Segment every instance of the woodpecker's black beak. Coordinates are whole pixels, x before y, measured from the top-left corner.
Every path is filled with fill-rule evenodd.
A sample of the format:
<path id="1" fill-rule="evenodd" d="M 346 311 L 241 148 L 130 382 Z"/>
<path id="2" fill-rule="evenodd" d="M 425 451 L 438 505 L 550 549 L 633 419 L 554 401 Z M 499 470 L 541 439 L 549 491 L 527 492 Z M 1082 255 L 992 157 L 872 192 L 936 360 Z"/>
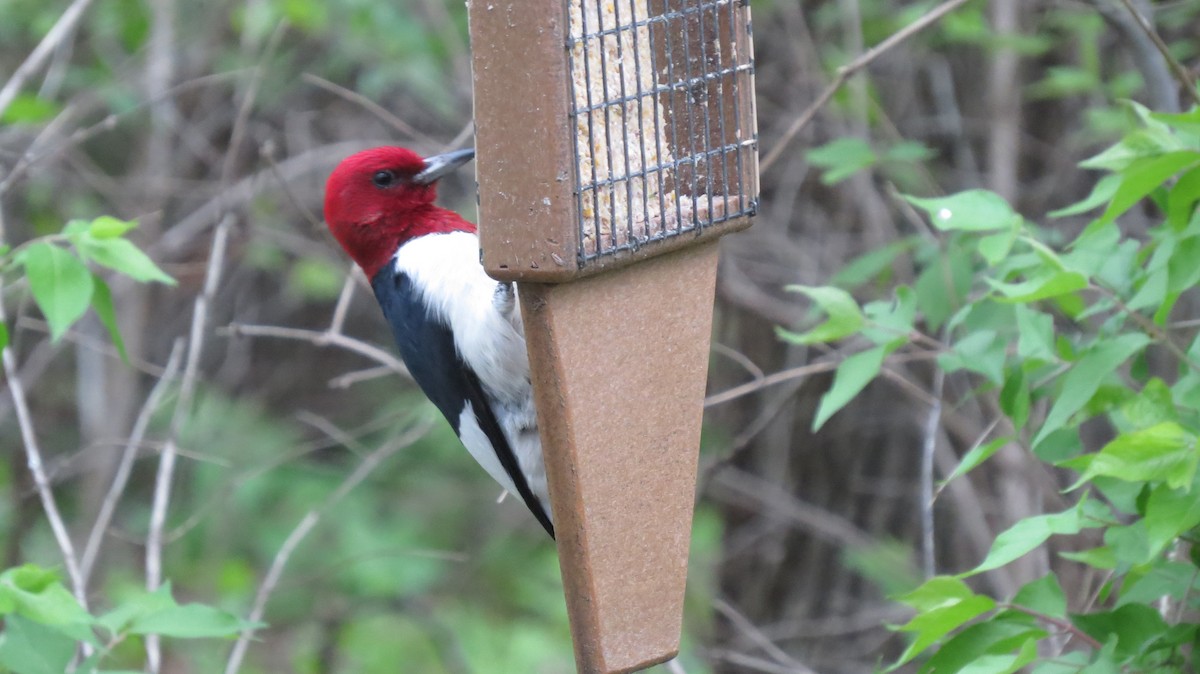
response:
<path id="1" fill-rule="evenodd" d="M 472 147 L 461 150 L 432 156 L 425 159 L 425 168 L 411 179 L 413 183 L 424 185 L 430 184 L 451 172 L 468 161 L 474 158 L 476 152 Z"/>

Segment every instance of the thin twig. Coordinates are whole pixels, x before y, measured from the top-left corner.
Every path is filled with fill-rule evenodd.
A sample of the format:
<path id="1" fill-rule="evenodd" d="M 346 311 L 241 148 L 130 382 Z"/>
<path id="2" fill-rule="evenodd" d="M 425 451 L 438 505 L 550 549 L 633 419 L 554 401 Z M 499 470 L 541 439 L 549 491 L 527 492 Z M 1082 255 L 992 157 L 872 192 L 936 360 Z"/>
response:
<path id="1" fill-rule="evenodd" d="M 308 342 L 320 347 L 335 346 L 360 354 L 389 368 L 396 373 L 408 377 L 408 371 L 401 361 L 383 349 L 339 333 L 273 326 L 236 324 L 231 324 L 218 333 L 241 336 L 258 336 L 297 340 Z"/>
<path id="2" fill-rule="evenodd" d="M 950 12 L 965 4 L 968 0 L 948 0 L 870 49 L 836 71 L 834 79 L 808 108 L 804 110 L 776 143 L 774 147 L 760 163 L 760 171 L 765 172 L 777 161 L 790 142 L 815 116 L 829 101 L 849 78 L 870 64 L 880 56 L 909 38 L 928 27 Z"/>
<path id="3" fill-rule="evenodd" d="M 930 407 L 923 430 L 924 435 L 921 459 L 920 484 L 920 512 L 922 540 L 922 568 L 925 579 L 933 578 L 936 570 L 935 552 L 934 489 L 934 463 L 936 444 L 942 411 L 942 399 L 945 376 L 945 371 L 935 363 Z"/>
<path id="4" fill-rule="evenodd" d="M 705 408 L 717 406 L 768 387 L 816 374 L 835 370 L 841 361 L 839 360 L 820 361 L 784 370 L 731 388 L 707 397 L 704 403 Z M 914 352 L 889 356 L 889 362 L 898 363 L 935 359 L 939 353 L 931 352 Z"/>
<path id="5" fill-rule="evenodd" d="M 331 321 L 329 332 L 334 333 L 341 333 L 357 281 L 356 274 L 362 275 L 355 265 L 347 275 L 342 289 L 339 295 Z"/>
<path id="6" fill-rule="evenodd" d="M 1154 27 L 1144 15 L 1132 4 L 1131 0 L 1120 0 L 1134 18 L 1139 26 L 1153 43 L 1167 63 L 1173 75 L 1187 93 L 1195 105 L 1200 105 L 1200 93 L 1187 70 L 1172 54 L 1168 46 L 1158 34 Z"/>
<path id="7" fill-rule="evenodd" d="M 267 71 L 263 63 L 267 57 L 274 52 L 287 29 L 289 24 L 286 20 L 280 23 L 271 35 L 264 50 L 262 58 L 255 68 L 234 120 L 230 137 L 219 177 L 220 184 L 224 187 L 228 186 L 232 177 L 237 155 L 237 150 L 246 132 L 247 123 L 257 97 L 258 92 Z"/>
<path id="8" fill-rule="evenodd" d="M 79 128 L 55 145 L 35 155 L 32 150 L 40 145 L 39 140 L 43 137 L 49 137 L 49 126 L 28 147 L 14 166 L 0 181 L 0 194 L 4 193 L 34 165 L 64 152 L 88 140 L 101 133 L 115 129 L 120 120 L 142 113 L 145 108 L 201 87 L 224 82 L 241 76 L 244 71 L 237 70 L 201 76 L 172 87 L 161 95 L 143 100 L 119 113 L 110 114 L 90 126 Z M 51 125 L 57 124 L 57 117 Z"/>
<path id="9" fill-rule="evenodd" d="M 328 381 L 328 387 L 332 389 L 346 389 L 356 384 L 394 374 L 391 367 L 381 365 L 361 370 L 354 371 L 343 374 L 333 378 Z"/>
<path id="10" fill-rule="evenodd" d="M 72 32 L 92 0 L 75 0 L 72 4 L 66 9 L 43 39 L 20 66 L 16 69 L 0 91 L 0 116 L 6 111 L 27 79 L 42 66 L 45 61 Z"/>
<path id="11" fill-rule="evenodd" d="M 155 484 L 149 530 L 146 546 L 146 585 L 148 591 L 156 591 L 162 583 L 162 570 L 163 534 L 170 498 L 175 462 L 178 453 L 177 440 L 183 421 L 189 413 L 198 377 L 200 357 L 202 353 L 209 306 L 215 294 L 219 281 L 229 233 L 235 219 L 227 213 L 216 228 L 205 276 L 205 284 L 194 305 L 189 340 L 187 361 L 181 381 L 179 397 L 172 419 L 166 443 L 161 453 Z M 158 640 L 154 634 L 146 638 L 147 664 L 152 674 L 159 671 L 161 660 Z"/>
<path id="12" fill-rule="evenodd" d="M 715 609 L 723 616 L 740 632 L 749 638 L 751 642 L 772 658 L 779 664 L 787 667 L 798 674 L 811 673 L 811 669 L 791 656 L 776 644 L 748 618 L 722 598 L 715 598 L 713 604 Z"/>
<path id="13" fill-rule="evenodd" d="M 1067 620 L 1048 615 L 1024 606 L 1008 603 L 999 603 L 996 608 L 1012 610 L 1029 615 L 1042 621 L 1061 629 L 1084 642 L 1091 648 L 1098 651 L 1103 648 L 1103 644 Z"/>
<path id="14" fill-rule="evenodd" d="M 260 145 L 259 156 L 267 161 L 273 174 L 287 198 L 292 204 L 304 217 L 312 227 L 314 231 L 320 231 L 322 227 L 322 222 L 299 197 L 292 188 L 290 183 L 284 177 L 275 158 L 276 148 L 274 140 L 268 140 Z"/>
<path id="15" fill-rule="evenodd" d="M 774 385 L 780 384 L 794 379 L 807 377 L 811 375 L 834 370 L 838 365 L 838 361 L 822 361 L 787 369 L 720 392 L 707 397 L 704 403 L 705 408 L 716 406 Z"/>
<path id="16" fill-rule="evenodd" d="M 307 513 L 287 537 L 276 554 L 257 592 L 250 612 L 247 618 L 248 622 L 258 624 L 263 617 L 268 600 L 279 581 L 291 555 L 303 540 L 319 522 L 324 513 L 334 506 L 369 475 L 381 463 L 396 452 L 410 445 L 426 434 L 433 425 L 431 420 L 418 425 L 408 432 L 383 445 L 366 456 L 349 476 L 317 507 Z M 236 674 L 240 668 L 253 635 L 258 627 L 252 627 L 243 631 L 232 650 L 225 669 L 225 674 Z"/>
<path id="17" fill-rule="evenodd" d="M 111 486 L 102 503 L 97 517 L 89 535 L 81 560 L 81 573 L 84 584 L 88 582 L 99 552 L 100 545 L 106 533 L 116 506 L 127 484 L 134 463 L 153 414 L 158 408 L 177 372 L 183 351 L 183 339 L 177 337 L 162 375 L 150 392 L 137 418 L 127 441 Z"/>
<path id="18" fill-rule="evenodd" d="M 301 78 L 310 83 L 360 106 L 401 133 L 431 147 L 437 145 L 434 141 L 420 132 L 403 120 L 389 111 L 365 96 L 312 73 L 304 73 Z"/>
<path id="19" fill-rule="evenodd" d="M 35 487 L 41 501 L 55 539 L 62 555 L 73 593 L 85 611 L 88 605 L 85 585 L 74 546 L 57 505 L 45 467 L 15 357 L 10 346 L 5 345 L 0 355 L 8 386 L 25 450 L 28 468 L 34 480 Z M 0 302 L 0 326 L 7 321 L 2 301 Z"/>

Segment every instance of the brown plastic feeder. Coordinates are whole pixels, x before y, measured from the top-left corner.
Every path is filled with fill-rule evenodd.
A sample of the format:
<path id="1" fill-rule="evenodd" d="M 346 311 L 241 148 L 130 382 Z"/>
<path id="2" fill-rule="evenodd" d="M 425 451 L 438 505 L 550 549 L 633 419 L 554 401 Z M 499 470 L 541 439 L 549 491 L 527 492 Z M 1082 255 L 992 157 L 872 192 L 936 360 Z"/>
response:
<path id="1" fill-rule="evenodd" d="M 678 652 L 711 324 L 718 236 L 748 227 L 757 202 L 757 155 L 749 10 L 745 0 L 470 0 L 469 13 L 473 66 L 481 247 L 484 267 L 496 279 L 518 282 L 562 569 L 579 672 L 601 674 L 635 671 L 668 660 Z"/>

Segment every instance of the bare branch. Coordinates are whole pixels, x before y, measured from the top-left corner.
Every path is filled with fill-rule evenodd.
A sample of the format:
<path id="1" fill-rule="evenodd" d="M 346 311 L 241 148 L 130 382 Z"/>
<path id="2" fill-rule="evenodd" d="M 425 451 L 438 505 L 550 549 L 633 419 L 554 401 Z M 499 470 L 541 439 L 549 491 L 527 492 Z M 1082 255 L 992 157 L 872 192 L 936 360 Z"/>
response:
<path id="1" fill-rule="evenodd" d="M 723 599 L 717 597 L 714 601 L 714 608 L 732 624 L 737 630 L 745 635 L 758 647 L 765 653 L 774 659 L 776 663 L 784 666 L 796 674 L 812 674 L 813 670 L 789 655 L 732 605 Z"/>
<path id="2" fill-rule="evenodd" d="M 24 445 L 28 467 L 54 536 L 62 555 L 73 594 L 85 610 L 88 605 L 85 585 L 74 546 L 59 510 L 45 468 L 15 357 L 10 346 L 6 345 L 0 354 L 10 394 Z M 0 302 L 0 325 L 7 321 L 2 301 Z"/>
<path id="3" fill-rule="evenodd" d="M 1133 4 L 1131 0 L 1120 0 L 1146 35 L 1154 44 L 1168 65 L 1173 75 L 1191 99 L 1193 104 L 1200 105 L 1200 93 L 1187 70 L 1171 53 L 1169 48 L 1150 22 Z"/>
<path id="4" fill-rule="evenodd" d="M 183 340 L 177 337 L 162 375 L 149 394 L 136 420 L 126 444 L 111 486 L 104 499 L 84 549 L 81 561 L 81 574 L 84 584 L 88 582 L 99 552 L 100 545 L 107 530 L 116 506 L 125 488 L 144 436 L 152 416 L 157 409 L 168 389 L 168 384 L 173 381 L 179 366 L 183 350 Z"/>
<path id="5" fill-rule="evenodd" d="M 301 78 L 310 83 L 360 106 L 377 117 L 381 120 L 401 133 L 428 146 L 432 147 L 438 145 L 430 137 L 421 133 L 402 119 L 368 98 L 360 94 L 312 73 L 304 73 Z"/>
<path id="6" fill-rule="evenodd" d="M 264 615 L 267 602 L 278 583 L 291 555 L 303 540 L 319 522 L 324 513 L 335 505 L 360 483 L 385 460 L 398 451 L 412 444 L 425 435 L 433 425 L 430 420 L 416 426 L 408 432 L 381 446 L 366 456 L 351 474 L 316 508 L 308 512 L 293 529 L 276 554 L 256 594 L 255 599 L 247 620 L 252 623 L 258 623 Z M 231 652 L 224 674 L 237 674 L 256 629 L 252 628 L 243 631 Z"/>
<path id="7" fill-rule="evenodd" d="M 357 353 L 377 362 L 398 374 L 409 377 L 408 371 L 402 362 L 383 349 L 336 332 L 310 330 L 275 326 L 235 324 L 230 325 L 219 333 L 233 335 L 270 337 L 303 341 L 322 347 L 333 345 Z"/>
<path id="8" fill-rule="evenodd" d="M 924 435 L 921 458 L 920 485 L 920 497 L 919 501 L 922 539 L 922 567 L 925 579 L 933 578 L 936 569 L 935 556 L 934 487 L 935 456 L 936 442 L 941 421 L 943 388 L 945 379 L 945 370 L 935 365 L 931 405 L 926 419 L 923 431 Z"/>
<path id="9" fill-rule="evenodd" d="M 802 112 L 777 142 L 775 146 L 760 163 L 760 171 L 765 172 L 777 161 L 790 142 L 815 116 L 829 101 L 847 80 L 885 53 L 939 20 L 947 14 L 965 4 L 969 0 L 948 0 L 837 70 L 834 80 L 826 87 L 812 104 Z"/>
<path id="10" fill-rule="evenodd" d="M 0 116 L 6 111 L 27 79 L 36 72 L 61 43 L 70 36 L 92 0 L 76 0 L 68 7 L 38 45 L 15 71 L 0 91 Z"/>
<path id="11" fill-rule="evenodd" d="M 189 339 L 188 355 L 180 387 L 180 392 L 165 446 L 162 451 L 156 477 L 146 554 L 146 587 L 152 592 L 158 589 L 162 581 L 163 532 L 170 500 L 175 461 L 178 451 L 176 442 L 183 421 L 189 413 L 198 375 L 200 357 L 202 353 L 209 306 L 219 283 L 229 232 L 235 220 L 232 215 L 226 215 L 215 230 L 202 293 L 195 301 Z M 158 672 L 160 665 L 159 640 L 151 634 L 146 640 L 148 667 L 151 672 Z"/>

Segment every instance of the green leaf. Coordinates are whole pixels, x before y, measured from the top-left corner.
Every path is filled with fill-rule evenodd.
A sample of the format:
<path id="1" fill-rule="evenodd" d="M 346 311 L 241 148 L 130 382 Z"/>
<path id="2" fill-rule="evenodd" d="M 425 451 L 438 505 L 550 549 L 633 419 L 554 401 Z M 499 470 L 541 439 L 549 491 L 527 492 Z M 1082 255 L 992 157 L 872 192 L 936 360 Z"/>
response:
<path id="1" fill-rule="evenodd" d="M 916 163 L 923 161 L 932 157 L 936 154 L 933 150 L 921 142 L 909 140 L 905 140 L 895 144 L 887 148 L 884 153 L 884 160 L 893 162 Z"/>
<path id="2" fill-rule="evenodd" d="M 1200 167 L 1195 167 L 1182 175 L 1170 189 L 1167 196 L 1167 222 L 1176 233 L 1185 229 L 1195 213 L 1195 204 L 1200 198 Z"/>
<path id="3" fill-rule="evenodd" d="M 831 280 L 832 284 L 843 287 L 854 288 L 864 284 L 878 277 L 890 268 L 896 258 L 901 254 L 911 249 L 916 242 L 915 238 L 909 237 L 869 251 L 857 257 L 836 273 Z"/>
<path id="4" fill-rule="evenodd" d="M 1058 534 L 1075 534 L 1085 528 L 1100 526 L 1098 523 L 1083 519 L 1082 502 L 1074 508 L 1058 513 L 1028 517 L 1019 521 L 996 537 L 991 549 L 985 558 L 978 566 L 961 575 L 965 577 L 1001 567 L 1023 556 L 1043 544 L 1050 536 Z"/>
<path id="5" fill-rule="evenodd" d="M 1000 395 L 1001 410 L 1009 417 L 1015 429 L 1023 429 L 1028 419 L 1031 406 L 1031 396 L 1025 371 L 1018 368 L 1006 378 Z"/>
<path id="6" fill-rule="evenodd" d="M 137 220 L 129 221 L 121 220 L 117 218 L 109 216 L 101 216 L 94 219 L 88 226 L 88 233 L 93 237 L 97 239 L 106 239 L 119 237 L 138 226 Z"/>
<path id="7" fill-rule="evenodd" d="M 1148 113 L 1148 117 L 1153 120 L 1174 128 L 1184 130 L 1200 133 L 1200 108 L 1195 108 L 1190 111 L 1182 113 L 1174 113 L 1152 112 Z"/>
<path id="8" fill-rule="evenodd" d="M 1066 618 L 1067 608 L 1067 599 L 1056 574 L 1050 573 L 1023 586 L 1017 593 L 1011 603 L 1036 611 L 1046 616 Z"/>
<path id="9" fill-rule="evenodd" d="M 113 634 L 157 634 L 162 636 L 178 638 L 205 638 L 234 636 L 245 630 L 260 627 L 259 623 L 246 622 L 226 611 L 209 606 L 197 604 L 178 605 L 172 596 L 170 583 L 166 583 L 157 590 L 134 595 L 112 611 L 97 619 L 97 623 Z"/>
<path id="10" fill-rule="evenodd" d="M 917 634 L 897 661 L 888 670 L 893 670 L 908 662 L 951 632 L 977 617 L 995 608 L 995 601 L 988 596 L 973 595 L 952 601 L 936 608 L 923 610 L 899 630 Z"/>
<path id="11" fill-rule="evenodd" d="M 1015 228 L 980 237 L 977 242 L 977 250 L 988 264 L 994 266 L 1000 264 L 1008 255 L 1017 239 L 1017 230 Z"/>
<path id="12" fill-rule="evenodd" d="M 1074 413 L 1080 410 L 1095 394 L 1103 380 L 1136 352 L 1145 347 L 1151 341 L 1143 333 L 1127 333 L 1109 340 L 1100 341 L 1079 358 L 1062 380 L 1061 391 L 1048 413 L 1045 421 L 1032 442 L 1035 447 L 1050 433 L 1062 427 Z"/>
<path id="13" fill-rule="evenodd" d="M 1053 362 L 1057 360 L 1057 355 L 1054 346 L 1054 324 L 1052 316 L 1028 306 L 1019 304 L 1014 308 L 1018 333 L 1017 351 L 1020 358 L 1027 361 L 1038 361 Z"/>
<path id="14" fill-rule="evenodd" d="M 1155 377 L 1147 381 L 1139 393 L 1122 404 L 1120 408 L 1120 412 L 1126 423 L 1133 429 L 1145 428 L 1164 421 L 1178 421 L 1179 417 L 1171 390 L 1162 379 Z M 1122 431 L 1127 427 L 1122 426 Z"/>
<path id="15" fill-rule="evenodd" d="M 991 287 L 1002 295 L 1000 301 L 1016 303 L 1028 303 L 1072 293 L 1086 288 L 1088 284 L 1086 276 L 1074 271 L 1053 271 L 1016 283 L 1008 283 L 989 278 L 984 279 Z"/>
<path id="16" fill-rule="evenodd" d="M 908 335 L 913 331 L 916 312 L 916 294 L 906 286 L 899 286 L 895 288 L 893 300 L 872 302 L 862 308 L 868 320 L 868 326 L 863 329 L 862 333 L 877 344 L 892 341 L 898 335 Z"/>
<path id="17" fill-rule="evenodd" d="M 894 342 L 877 346 L 847 357 L 841 362 L 836 370 L 831 388 L 822 396 L 813 423 L 814 432 L 820 429 L 827 420 L 849 402 L 878 374 L 887 355 L 904 342 L 902 338 Z"/>
<path id="18" fill-rule="evenodd" d="M 1186 149 L 1178 138 L 1165 129 L 1138 129 L 1125 136 L 1120 142 L 1097 155 L 1078 164 L 1082 168 L 1107 170 L 1116 172 L 1124 170 L 1140 158 L 1151 157 Z"/>
<path id="19" fill-rule="evenodd" d="M 177 604 L 171 594 L 171 585 L 169 581 L 152 592 L 143 591 L 135 593 L 123 601 L 111 611 L 97 618 L 96 623 L 114 636 L 126 631 L 134 621 L 163 610 L 174 608 Z"/>
<path id="20" fill-rule="evenodd" d="M 128 357 L 116 319 L 116 314 L 109 287 L 99 276 L 93 275 L 93 293 L 91 304 L 98 317 L 109 332 L 110 337 L 122 360 L 128 364 Z"/>
<path id="21" fill-rule="evenodd" d="M 1178 242 L 1176 249 L 1167 261 L 1168 275 L 1168 292 L 1180 292 L 1190 289 L 1200 281 L 1200 266 L 1194 263 L 1195 259 L 1200 259 L 1200 235 L 1185 238 Z"/>
<path id="22" fill-rule="evenodd" d="M 9 342 L 9 335 L 7 327 L 4 323 L 0 323 L 0 350 L 6 348 Z"/>
<path id="23" fill-rule="evenodd" d="M 1177 537 L 1200 525 L 1200 490 L 1194 489 L 1188 491 L 1173 489 L 1167 485 L 1160 484 L 1154 488 L 1146 502 L 1144 520 L 1150 555 L 1157 555 L 1174 543 Z"/>
<path id="24" fill-rule="evenodd" d="M 958 672 L 985 656 L 1006 654 L 1015 649 L 1022 649 L 1027 642 L 1035 642 L 1047 635 L 1044 630 L 1031 626 L 1027 620 L 1003 619 L 999 617 L 968 626 L 938 648 L 920 670 L 920 674 L 937 674 L 945 672 Z"/>
<path id="25" fill-rule="evenodd" d="M 13 98 L 8 107 L 0 117 L 0 124 L 5 125 L 35 124 L 47 121 L 59 113 L 60 107 L 57 103 L 38 97 L 34 94 L 22 93 Z"/>
<path id="26" fill-rule="evenodd" d="M 344 269 L 333 265 L 323 259 L 314 258 L 310 259 L 306 258 L 295 261 L 288 273 L 287 287 L 291 290 L 300 294 L 302 298 L 317 300 L 333 300 L 338 297 L 344 284 L 345 276 Z"/>
<path id="27" fill-rule="evenodd" d="M 1003 371 L 1007 345 L 994 330 L 980 329 L 968 333 L 964 337 L 953 344 L 951 351 L 939 355 L 937 364 L 948 372 L 953 372 L 963 369 L 967 369 L 985 375 L 993 384 L 1000 385 L 1003 379 Z"/>
<path id="28" fill-rule="evenodd" d="M 1159 600 L 1165 596 L 1181 600 L 1194 591 L 1197 580 L 1196 567 L 1191 564 L 1179 562 L 1158 561 L 1143 575 L 1130 574 L 1120 588 L 1120 595 L 1117 601 L 1118 606 L 1130 603 L 1148 604 Z"/>
<path id="29" fill-rule="evenodd" d="M 985 231 L 1013 227 L 1020 221 L 1020 217 L 1004 198 L 993 192 L 979 189 L 966 191 L 940 198 L 921 198 L 904 195 L 906 200 L 927 212 L 934 226 L 945 231 Z"/>
<path id="30" fill-rule="evenodd" d="M 1093 188 L 1089 195 L 1082 200 L 1066 207 L 1051 212 L 1046 215 L 1051 218 L 1060 218 L 1080 214 L 1094 209 L 1109 202 L 1122 182 L 1122 176 L 1118 174 L 1109 174 L 1100 179 Z"/>
<path id="31" fill-rule="evenodd" d="M 52 626 L 90 623 L 93 619 L 78 603 L 74 597 L 62 584 L 55 572 L 28 564 L 23 566 L 9 569 L 0 574 L 0 614 L 18 614 L 45 625 Z"/>
<path id="32" fill-rule="evenodd" d="M 126 275 L 140 282 L 156 281 L 169 285 L 175 285 L 176 281 L 163 272 L 149 257 L 130 241 L 122 238 L 84 238 L 77 242 L 81 254 L 97 263 Z"/>
<path id="33" fill-rule="evenodd" d="M 1088 69 L 1074 66 L 1050 66 L 1045 69 L 1045 76 L 1040 80 L 1031 84 L 1027 88 L 1026 94 L 1032 99 L 1058 98 L 1091 92 L 1099 88 L 1100 84 L 1097 74 Z"/>
<path id="34" fill-rule="evenodd" d="M 1113 655 L 1119 662 L 1135 656 L 1146 646 L 1167 631 L 1167 625 L 1157 611 L 1145 604 L 1127 604 L 1112 611 L 1072 615 L 1072 623 L 1101 643 L 1109 642 L 1111 637 L 1116 637 L 1117 641 Z"/>
<path id="35" fill-rule="evenodd" d="M 956 244 L 952 241 L 943 254 L 930 259 L 919 275 L 914 286 L 918 309 L 925 319 L 927 328 L 931 333 L 936 331 L 958 310 L 969 293 L 976 274 L 973 268 L 974 249 Z"/>
<path id="36" fill-rule="evenodd" d="M 214 607 L 200 604 L 187 604 L 166 608 L 134 619 L 127 630 L 132 634 L 156 634 L 167 637 L 182 638 L 207 638 L 236 636 L 245 630 L 261 627 L 262 623 L 252 623 L 244 621 L 230 613 Z"/>
<path id="37" fill-rule="evenodd" d="M 63 674 L 75 653 L 75 641 L 57 630 L 21 616 L 10 615 L 5 617 L 3 637 L 0 641 L 0 667 L 15 674 Z"/>
<path id="38" fill-rule="evenodd" d="M 827 314 L 827 320 L 806 332 L 797 334 L 782 328 L 776 330 L 781 338 L 793 343 L 808 344 L 834 341 L 856 333 L 864 323 L 863 315 L 856 301 L 846 291 L 830 286 L 814 287 L 810 286 L 792 285 L 787 290 L 803 293 L 815 302 Z"/>
<path id="39" fill-rule="evenodd" d="M 971 597 L 974 593 L 961 578 L 953 576 L 936 576 L 926 581 L 918 587 L 894 598 L 899 602 L 911 607 L 919 612 L 926 612 L 941 607 L 952 605 L 964 599 Z"/>
<path id="40" fill-rule="evenodd" d="M 1106 545 L 1082 551 L 1076 552 L 1069 551 L 1060 553 L 1060 557 L 1099 569 L 1108 570 L 1114 569 L 1117 565 L 1116 555 L 1114 551 L 1111 547 Z"/>
<path id="41" fill-rule="evenodd" d="M 49 324 L 53 341 L 60 339 L 66 332 L 86 311 L 93 293 L 92 276 L 85 265 L 73 254 L 65 249 L 42 240 L 32 244 L 24 252 L 22 259 L 33 297 Z"/>
<path id="42" fill-rule="evenodd" d="M 1166 267 L 1151 271 L 1131 298 L 1125 304 L 1131 310 L 1137 310 L 1152 307 L 1160 307 L 1164 302 L 1168 293 L 1168 285 L 1169 273 Z"/>
<path id="43" fill-rule="evenodd" d="M 991 654 L 983 655 L 959 670 L 959 674 L 1011 674 L 1019 670 L 1036 659 L 1038 654 L 1037 645 L 1037 639 L 1032 636 L 1025 639 L 1016 653 L 1008 654 Z"/>
<path id="44" fill-rule="evenodd" d="M 1097 476 L 1107 476 L 1129 482 L 1165 481 L 1168 487 L 1175 489 L 1190 486 L 1195 475 L 1200 454 L 1196 453 L 1196 437 L 1176 422 L 1162 422 L 1148 428 L 1119 435 L 1091 457 L 1085 471 L 1073 489 Z"/>
<path id="45" fill-rule="evenodd" d="M 871 147 L 865 140 L 855 137 L 842 137 L 806 152 L 808 162 L 823 169 L 821 181 L 825 185 L 835 184 L 876 163 L 878 159 Z"/>
<path id="46" fill-rule="evenodd" d="M 1110 222 L 1114 220 L 1181 170 L 1196 165 L 1200 160 L 1200 152 L 1184 150 L 1145 159 L 1137 160 L 1124 170 L 1122 181 L 1109 206 L 1100 218 L 1100 222 Z"/>
<path id="47" fill-rule="evenodd" d="M 1080 650 L 1062 654 L 1053 660 L 1045 660 L 1037 664 L 1030 674 L 1080 674 L 1086 670 L 1090 669 L 1091 651 Z M 1119 668 L 1114 668 L 1111 674 L 1120 674 Z M 1102 674 L 1099 672 L 1088 672 L 1088 674 Z"/>
<path id="48" fill-rule="evenodd" d="M 950 475 L 945 478 L 943 485 L 965 474 L 984 462 L 1008 443 L 1013 441 L 1012 436 L 1004 436 L 992 440 L 986 443 L 976 445 L 964 455 Z"/>

